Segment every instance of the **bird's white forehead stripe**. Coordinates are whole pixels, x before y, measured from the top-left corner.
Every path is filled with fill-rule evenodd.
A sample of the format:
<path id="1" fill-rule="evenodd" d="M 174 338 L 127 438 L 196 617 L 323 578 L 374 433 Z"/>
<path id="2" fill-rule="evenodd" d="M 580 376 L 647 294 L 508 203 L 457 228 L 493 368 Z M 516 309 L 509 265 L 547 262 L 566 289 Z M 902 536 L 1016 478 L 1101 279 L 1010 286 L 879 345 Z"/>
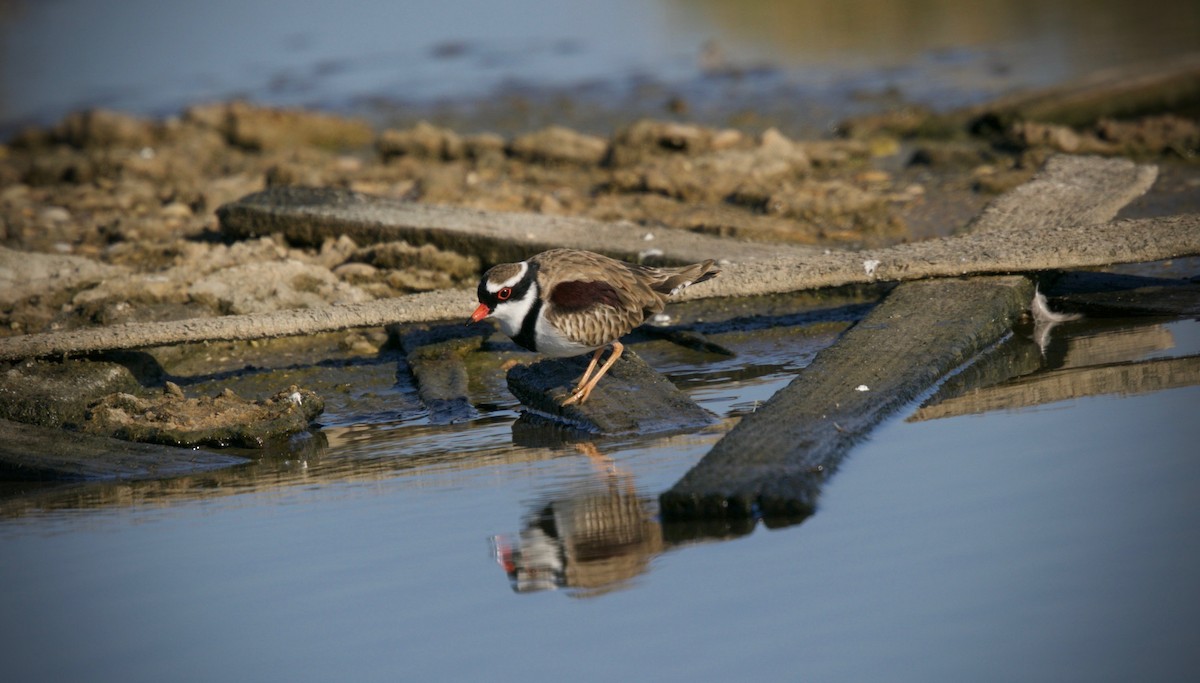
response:
<path id="1" fill-rule="evenodd" d="M 486 286 L 487 290 L 493 293 L 497 292 L 501 289 L 507 287 L 514 287 L 525 276 L 529 267 L 527 262 L 519 262 L 519 269 L 515 275 L 504 281 L 498 283 L 488 282 Z"/>

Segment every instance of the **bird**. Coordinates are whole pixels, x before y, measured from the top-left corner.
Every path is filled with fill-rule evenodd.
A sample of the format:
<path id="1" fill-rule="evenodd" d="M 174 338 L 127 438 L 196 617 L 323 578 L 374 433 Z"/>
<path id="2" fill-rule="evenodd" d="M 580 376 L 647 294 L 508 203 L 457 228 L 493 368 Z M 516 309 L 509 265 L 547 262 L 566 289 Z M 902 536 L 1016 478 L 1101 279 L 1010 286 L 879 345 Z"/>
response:
<path id="1" fill-rule="evenodd" d="M 652 267 L 629 263 L 586 250 L 559 248 L 539 253 L 523 261 L 495 265 L 484 273 L 477 288 L 478 305 L 467 324 L 476 323 L 486 318 L 496 318 L 502 331 L 521 347 L 552 357 L 571 357 L 593 352 L 591 361 L 563 405 L 586 402 L 595 386 L 622 354 L 624 347 L 619 339 L 665 308 L 667 299 L 685 287 L 709 280 L 721 273 L 712 259 L 681 267 Z M 606 346 L 612 348 L 611 354 L 593 375 Z"/>

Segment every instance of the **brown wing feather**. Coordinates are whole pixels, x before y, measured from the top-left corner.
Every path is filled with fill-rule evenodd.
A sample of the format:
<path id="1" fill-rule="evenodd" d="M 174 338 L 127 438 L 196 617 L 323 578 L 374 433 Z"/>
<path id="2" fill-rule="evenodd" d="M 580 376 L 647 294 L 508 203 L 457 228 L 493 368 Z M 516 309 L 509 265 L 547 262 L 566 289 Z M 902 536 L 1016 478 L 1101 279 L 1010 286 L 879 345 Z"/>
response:
<path id="1" fill-rule="evenodd" d="M 548 292 L 545 316 L 573 341 L 599 346 L 617 339 L 644 322 L 646 318 L 663 310 L 668 295 L 679 288 L 711 278 L 719 272 L 710 261 L 677 268 L 654 268 L 631 264 L 591 252 L 571 249 L 553 249 L 534 256 L 531 260 L 538 262 L 538 280 L 543 292 Z"/>
<path id="2" fill-rule="evenodd" d="M 537 255 L 539 285 L 548 296 L 543 310 L 546 317 L 572 341 L 593 346 L 602 346 L 626 334 L 645 320 L 647 306 L 661 308 L 661 296 L 653 291 L 622 262 L 593 252 L 569 249 L 555 249 Z"/>
<path id="3" fill-rule="evenodd" d="M 615 288 L 607 282 L 572 280 L 558 283 L 550 292 L 549 299 L 556 306 L 566 311 L 577 311 L 598 304 L 605 304 L 615 308 L 622 305 L 621 299 Z"/>

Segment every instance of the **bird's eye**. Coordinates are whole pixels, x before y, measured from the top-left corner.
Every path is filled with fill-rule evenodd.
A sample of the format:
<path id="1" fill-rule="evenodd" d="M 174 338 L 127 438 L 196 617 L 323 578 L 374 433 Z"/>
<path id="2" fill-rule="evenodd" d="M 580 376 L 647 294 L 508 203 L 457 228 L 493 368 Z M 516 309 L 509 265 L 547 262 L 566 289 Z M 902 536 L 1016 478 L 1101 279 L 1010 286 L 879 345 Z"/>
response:
<path id="1" fill-rule="evenodd" d="M 503 301 L 509 299 L 512 293 L 512 289 L 509 287 L 504 287 L 499 290 L 496 295 L 498 300 Z"/>

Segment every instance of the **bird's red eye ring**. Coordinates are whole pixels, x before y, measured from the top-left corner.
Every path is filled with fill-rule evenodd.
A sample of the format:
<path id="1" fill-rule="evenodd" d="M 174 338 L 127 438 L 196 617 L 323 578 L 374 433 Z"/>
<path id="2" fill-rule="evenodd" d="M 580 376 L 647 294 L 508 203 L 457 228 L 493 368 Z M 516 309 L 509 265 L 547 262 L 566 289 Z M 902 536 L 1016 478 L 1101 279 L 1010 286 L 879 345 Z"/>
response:
<path id="1" fill-rule="evenodd" d="M 504 287 L 499 290 L 496 295 L 498 300 L 503 301 L 509 299 L 512 293 L 512 289 L 509 287 Z"/>

